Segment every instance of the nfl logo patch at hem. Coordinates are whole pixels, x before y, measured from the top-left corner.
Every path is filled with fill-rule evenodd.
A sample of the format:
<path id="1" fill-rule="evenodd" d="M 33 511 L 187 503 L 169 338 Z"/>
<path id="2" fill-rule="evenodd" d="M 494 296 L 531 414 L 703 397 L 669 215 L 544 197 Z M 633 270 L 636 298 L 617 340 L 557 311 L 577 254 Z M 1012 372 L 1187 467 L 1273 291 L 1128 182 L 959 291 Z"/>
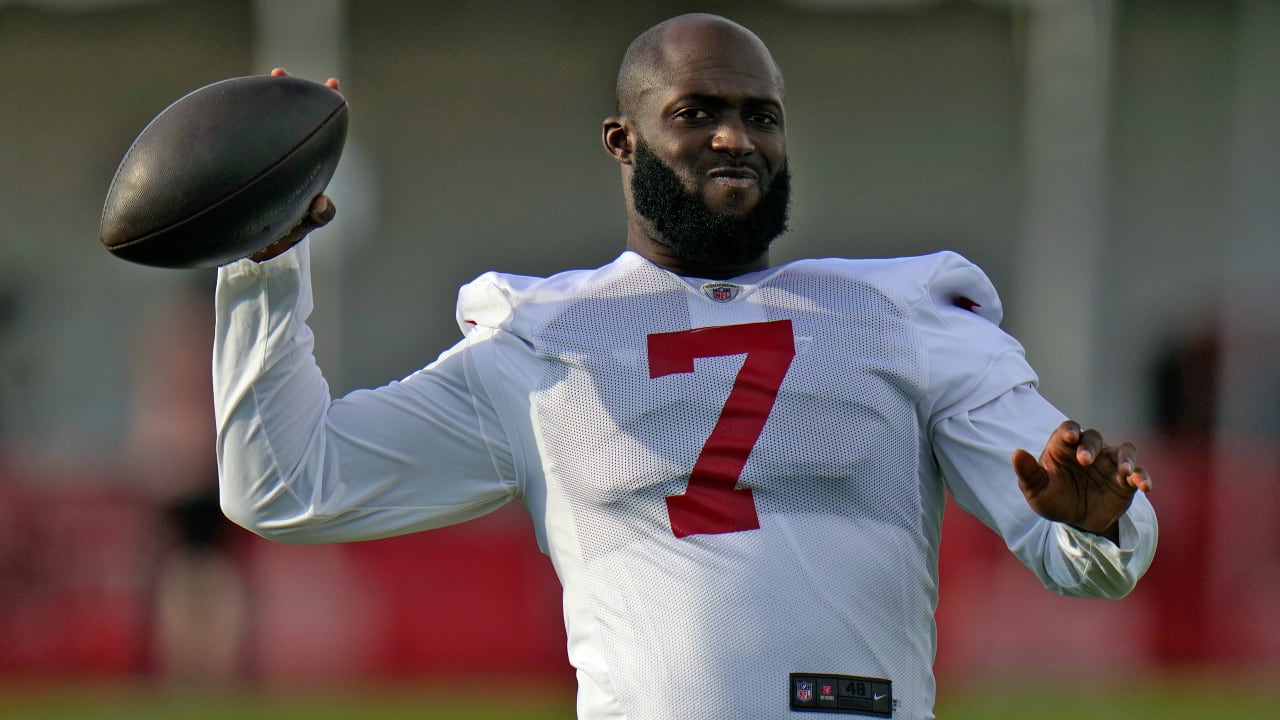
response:
<path id="1" fill-rule="evenodd" d="M 886 679 L 854 676 L 802 673 L 790 673 L 790 709 L 796 710 L 891 718 L 893 713 L 893 701 L 890 681 Z"/>

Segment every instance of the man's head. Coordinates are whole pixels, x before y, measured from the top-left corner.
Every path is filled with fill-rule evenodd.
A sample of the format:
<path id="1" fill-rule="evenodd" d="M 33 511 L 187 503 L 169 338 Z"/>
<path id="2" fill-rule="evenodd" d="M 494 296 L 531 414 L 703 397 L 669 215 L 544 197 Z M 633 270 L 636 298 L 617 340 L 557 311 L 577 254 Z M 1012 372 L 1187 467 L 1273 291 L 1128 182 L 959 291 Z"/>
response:
<path id="1" fill-rule="evenodd" d="M 749 30 L 716 15 L 692 14 L 666 20 L 637 37 L 627 49 L 617 80 L 617 115 L 605 120 L 603 138 L 606 150 L 621 163 L 628 208 L 628 246 L 673 269 L 712 274 L 763 267 L 768 244 L 785 229 L 790 184 L 786 168 L 782 76 L 764 44 Z"/>

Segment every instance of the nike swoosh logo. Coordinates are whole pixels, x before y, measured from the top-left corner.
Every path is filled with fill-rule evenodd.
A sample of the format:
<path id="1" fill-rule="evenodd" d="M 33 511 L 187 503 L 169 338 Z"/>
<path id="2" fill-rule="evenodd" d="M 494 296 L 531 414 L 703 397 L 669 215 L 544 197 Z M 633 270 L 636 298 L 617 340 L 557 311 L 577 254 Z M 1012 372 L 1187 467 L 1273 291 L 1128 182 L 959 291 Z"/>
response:
<path id="1" fill-rule="evenodd" d="M 872 696 L 873 701 L 879 701 L 884 699 L 888 696 L 885 694 L 873 694 L 873 698 Z"/>

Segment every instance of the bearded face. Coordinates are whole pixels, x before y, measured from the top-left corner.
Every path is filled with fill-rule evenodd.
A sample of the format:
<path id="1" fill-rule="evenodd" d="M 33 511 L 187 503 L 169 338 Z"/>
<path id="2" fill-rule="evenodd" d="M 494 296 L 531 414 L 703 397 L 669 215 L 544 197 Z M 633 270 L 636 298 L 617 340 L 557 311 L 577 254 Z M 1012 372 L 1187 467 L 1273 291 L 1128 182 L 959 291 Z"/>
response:
<path id="1" fill-rule="evenodd" d="M 642 140 L 637 144 L 631 181 L 632 199 L 636 211 L 651 223 L 659 241 L 685 262 L 700 266 L 743 265 L 763 256 L 773 241 L 787 229 L 790 195 L 790 177 L 785 165 L 772 179 L 754 206 L 744 213 L 736 214 L 715 211 L 708 206 L 703 193 L 689 190 L 676 172 L 658 158 Z M 717 167 L 718 172 L 732 172 L 733 162 L 729 161 Z M 716 182 L 718 178 L 703 178 L 707 182 Z"/>

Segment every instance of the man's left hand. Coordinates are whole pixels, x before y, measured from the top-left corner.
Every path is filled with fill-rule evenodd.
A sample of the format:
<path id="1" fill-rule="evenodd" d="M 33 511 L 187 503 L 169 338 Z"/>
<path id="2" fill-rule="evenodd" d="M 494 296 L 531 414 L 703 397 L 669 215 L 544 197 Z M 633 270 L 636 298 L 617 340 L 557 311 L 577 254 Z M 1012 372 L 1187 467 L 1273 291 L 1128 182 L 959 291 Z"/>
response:
<path id="1" fill-rule="evenodd" d="M 1078 423 L 1068 420 L 1058 427 L 1051 436 L 1039 460 L 1021 448 L 1013 453 L 1012 462 L 1024 495 L 1033 510 L 1047 519 L 1064 523 L 1118 542 L 1119 532 L 1118 520 L 1128 508 L 1137 491 L 1150 492 L 1151 480 L 1147 471 L 1136 465 L 1136 447 L 1127 441 L 1117 446 L 1106 445 L 1097 430 L 1084 430 Z"/>

